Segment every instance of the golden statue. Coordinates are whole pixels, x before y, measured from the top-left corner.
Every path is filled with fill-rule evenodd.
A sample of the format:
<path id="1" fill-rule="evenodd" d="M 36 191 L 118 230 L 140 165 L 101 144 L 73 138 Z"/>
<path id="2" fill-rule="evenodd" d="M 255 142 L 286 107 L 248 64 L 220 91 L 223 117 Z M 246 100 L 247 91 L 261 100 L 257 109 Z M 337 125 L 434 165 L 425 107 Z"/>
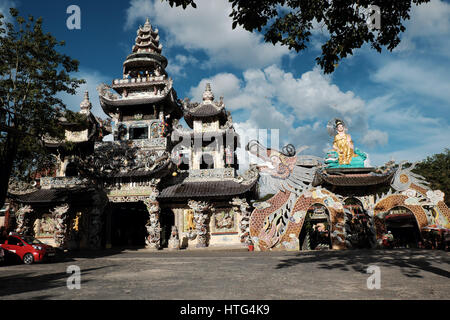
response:
<path id="1" fill-rule="evenodd" d="M 79 231 L 79 224 L 81 215 L 82 214 L 78 213 L 75 218 L 74 221 L 73 226 L 73 230 L 77 232 Z"/>
<path id="2" fill-rule="evenodd" d="M 354 153 L 354 145 L 350 135 L 345 132 L 345 128 L 343 122 L 337 119 L 335 124 L 337 133 L 335 136 L 333 144 L 333 149 L 338 153 L 339 161 L 339 165 L 349 165 L 351 162 L 353 157 L 359 156 Z"/>
<path id="3" fill-rule="evenodd" d="M 188 223 L 187 227 L 187 231 L 195 230 L 196 228 L 194 220 L 194 214 L 192 210 L 188 210 L 187 215 L 187 223 Z"/>

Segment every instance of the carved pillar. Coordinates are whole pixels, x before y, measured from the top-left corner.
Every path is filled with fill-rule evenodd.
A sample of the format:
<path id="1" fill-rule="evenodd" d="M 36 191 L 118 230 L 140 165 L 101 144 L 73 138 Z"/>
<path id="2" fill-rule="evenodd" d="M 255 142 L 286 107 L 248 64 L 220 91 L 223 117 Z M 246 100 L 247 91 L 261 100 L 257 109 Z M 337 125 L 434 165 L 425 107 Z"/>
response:
<path id="1" fill-rule="evenodd" d="M 108 202 L 108 198 L 102 194 L 100 192 L 96 191 L 92 198 L 93 198 L 93 205 L 89 213 L 89 231 L 88 235 L 89 241 L 89 247 L 92 249 L 97 249 L 101 248 L 102 219 L 102 215 L 106 206 Z"/>
<path id="2" fill-rule="evenodd" d="M 148 249 L 157 250 L 160 248 L 161 235 L 160 216 L 160 207 L 159 203 L 156 199 L 159 194 L 159 191 L 155 186 L 152 195 L 148 198 L 143 201 L 147 208 L 149 215 L 149 219 L 146 225 L 147 232 L 148 234 L 146 238 L 146 246 Z"/>
<path id="3" fill-rule="evenodd" d="M 188 205 L 194 212 L 194 221 L 196 226 L 197 242 L 196 247 L 200 248 L 207 247 L 209 243 L 208 233 L 209 215 L 210 204 L 206 202 L 202 202 L 193 200 L 189 200 Z"/>
<path id="4" fill-rule="evenodd" d="M 51 211 L 55 224 L 54 239 L 57 246 L 63 249 L 67 249 L 68 235 L 68 218 L 69 204 L 64 204 L 57 207 L 52 211 Z"/>
<path id="5" fill-rule="evenodd" d="M 234 198 L 230 202 L 235 212 L 239 211 L 241 217 L 239 225 L 240 233 L 241 243 L 245 243 L 247 245 L 253 245 L 250 235 L 250 221 L 251 211 L 249 210 L 250 206 L 246 199 Z"/>
<path id="6" fill-rule="evenodd" d="M 31 221 L 30 216 L 34 210 L 28 205 L 20 207 L 20 209 L 15 213 L 16 221 L 16 227 L 17 225 L 16 231 L 17 233 L 25 235 L 30 235 L 31 229 Z"/>

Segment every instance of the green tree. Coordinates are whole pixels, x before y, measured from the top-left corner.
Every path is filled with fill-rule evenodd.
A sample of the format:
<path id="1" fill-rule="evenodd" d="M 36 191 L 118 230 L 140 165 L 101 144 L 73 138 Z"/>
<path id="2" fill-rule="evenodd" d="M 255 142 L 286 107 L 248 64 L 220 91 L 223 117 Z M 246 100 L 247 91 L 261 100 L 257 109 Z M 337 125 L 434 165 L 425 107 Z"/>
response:
<path id="1" fill-rule="evenodd" d="M 229 0 L 233 9 L 231 14 L 233 30 L 238 25 L 251 32 L 256 30 L 263 33 L 266 42 L 284 45 L 299 52 L 307 48 L 314 30 L 321 30 L 326 39 L 322 46 L 322 54 L 315 59 L 325 73 L 333 73 L 340 60 L 345 58 L 366 43 L 370 44 L 371 48 L 381 53 L 383 46 L 391 52 L 400 42 L 400 33 L 405 31 L 404 21 L 409 19 L 412 4 L 418 5 L 429 2 L 429 0 L 292 0 Z M 195 0 L 167 0 L 171 6 L 181 6 L 185 8 L 190 5 L 196 7 Z M 372 4 L 380 8 L 380 26 L 375 28 L 366 21 L 373 21 L 374 13 Z"/>
<path id="2" fill-rule="evenodd" d="M 75 95 L 77 86 L 85 82 L 71 77 L 68 73 L 78 71 L 79 62 L 57 51 L 57 46 L 63 46 L 64 42 L 57 41 L 50 33 L 44 33 L 42 29 L 42 18 L 36 20 L 31 16 L 26 19 L 20 16 L 16 9 L 10 8 L 10 14 L 15 19 L 15 23 L 6 23 L 3 15 L 0 14 L 0 208 L 4 203 L 8 189 L 9 182 L 12 172 L 24 172 L 32 166 L 36 167 L 40 159 L 47 159 L 42 143 L 45 136 L 62 137 L 62 131 L 58 123 L 58 119 L 66 107 L 62 100 L 56 97 L 56 93 L 63 92 Z"/>
<path id="3" fill-rule="evenodd" d="M 434 190 L 440 190 L 445 193 L 445 202 L 449 207 L 450 205 L 450 149 L 445 149 L 443 153 L 436 154 L 428 157 L 420 163 L 417 164 L 413 171 L 418 174 L 424 177 L 430 184 L 429 186 Z"/>

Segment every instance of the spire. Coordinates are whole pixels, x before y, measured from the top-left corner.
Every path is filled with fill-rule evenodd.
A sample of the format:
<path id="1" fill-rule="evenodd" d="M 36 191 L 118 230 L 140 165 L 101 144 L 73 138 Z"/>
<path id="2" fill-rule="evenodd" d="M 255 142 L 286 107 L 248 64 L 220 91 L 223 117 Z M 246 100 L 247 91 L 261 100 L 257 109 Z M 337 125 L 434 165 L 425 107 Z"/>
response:
<path id="1" fill-rule="evenodd" d="M 205 92 L 203 94 L 203 102 L 206 103 L 212 103 L 214 100 L 214 95 L 212 91 L 211 92 L 211 87 L 210 83 L 207 83 L 206 86 Z"/>
<path id="2" fill-rule="evenodd" d="M 141 25 L 137 31 L 137 37 L 135 41 L 135 44 L 132 49 L 133 53 L 150 52 L 154 52 L 161 55 L 162 50 L 162 46 L 159 42 L 158 30 L 153 30 L 152 26 L 149 19 L 148 17 L 143 27 Z"/>
<path id="3" fill-rule="evenodd" d="M 81 102 L 80 107 L 81 111 L 79 112 L 82 114 L 89 114 L 92 108 L 92 105 L 89 99 L 89 92 L 87 91 L 85 91 L 84 96 L 84 100 Z"/>

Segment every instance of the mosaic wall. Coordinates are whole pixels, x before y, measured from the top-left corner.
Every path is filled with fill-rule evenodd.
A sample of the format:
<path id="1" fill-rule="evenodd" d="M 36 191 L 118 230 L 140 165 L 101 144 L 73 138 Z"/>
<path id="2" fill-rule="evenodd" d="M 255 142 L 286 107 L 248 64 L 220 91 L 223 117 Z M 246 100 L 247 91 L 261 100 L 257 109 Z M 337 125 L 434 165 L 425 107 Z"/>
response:
<path id="1" fill-rule="evenodd" d="M 215 210 L 213 217 L 213 221 L 211 231 L 211 233 L 218 233 L 237 232 L 236 223 L 236 215 L 233 209 L 227 208 L 220 208 Z"/>
<path id="2" fill-rule="evenodd" d="M 304 192 L 298 197 L 294 193 L 288 192 L 280 192 L 269 200 L 263 203 L 259 203 L 253 212 L 250 221 L 250 233 L 256 248 L 262 251 L 279 249 L 284 250 L 299 250 L 299 236 L 303 226 L 307 211 L 315 204 L 320 204 L 326 207 L 330 215 L 332 249 L 345 249 L 344 209 L 342 203 L 334 194 L 324 189 L 319 188 L 315 188 Z"/>
<path id="3" fill-rule="evenodd" d="M 397 193 L 386 195 L 376 202 L 374 209 L 374 217 L 377 233 L 377 239 L 381 239 L 386 230 L 384 223 L 384 217 L 391 210 L 396 207 L 402 207 L 411 211 L 415 217 L 420 231 L 426 227 L 437 227 L 450 228 L 450 211 L 444 201 L 444 194 L 438 190 L 429 190 L 411 183 L 408 189 Z M 400 177 L 400 181 L 404 183 L 408 182 L 408 176 L 403 173 Z"/>

